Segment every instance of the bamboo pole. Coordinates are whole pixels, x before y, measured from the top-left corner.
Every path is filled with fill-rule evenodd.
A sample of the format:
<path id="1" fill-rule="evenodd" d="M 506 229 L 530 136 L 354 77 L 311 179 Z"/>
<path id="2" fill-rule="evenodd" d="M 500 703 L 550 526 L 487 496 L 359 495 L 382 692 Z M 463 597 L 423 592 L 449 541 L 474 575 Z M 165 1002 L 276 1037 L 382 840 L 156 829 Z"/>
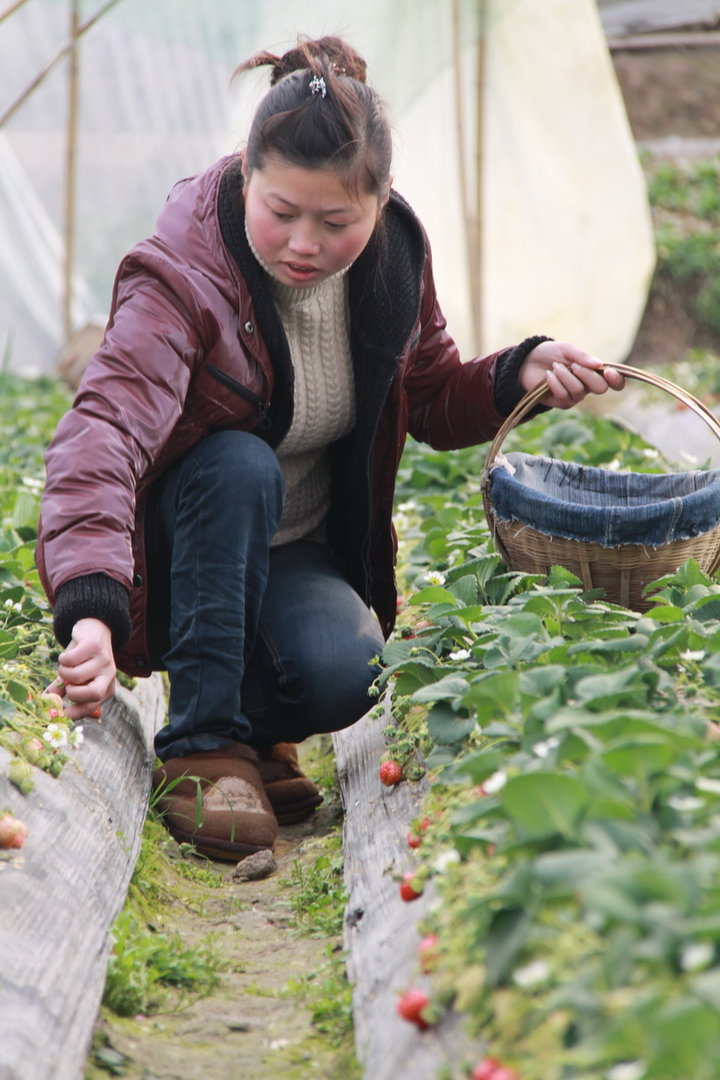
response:
<path id="1" fill-rule="evenodd" d="M 59 50 L 38 73 L 28 85 L 0 116 L 0 129 L 4 126 L 7 122 L 24 103 L 54 68 L 59 63 L 69 54 L 74 46 L 74 41 L 72 40 L 63 46 Z M 81 37 L 94 26 L 96 22 L 106 14 L 120 0 L 107 0 L 103 7 L 93 16 L 79 26 L 77 32 L 75 40 Z"/>
<path id="2" fill-rule="evenodd" d="M 471 163 L 475 175 L 472 187 L 468 177 L 467 122 L 464 92 L 462 0 L 452 0 L 452 43 L 457 146 L 462 217 L 465 231 L 465 249 L 474 344 L 475 349 L 479 351 L 483 348 L 482 247 L 483 238 L 482 221 L 484 155 L 483 151 L 484 129 L 485 26 L 486 0 L 477 0 L 478 34 L 474 56 L 475 116 L 474 136 L 471 154 Z"/>
<path id="3" fill-rule="evenodd" d="M 489 0 L 477 0 L 478 8 L 478 35 L 475 52 L 475 145 L 474 149 L 475 181 L 475 212 L 473 226 L 473 259 L 476 267 L 477 281 L 477 306 L 476 310 L 477 332 L 477 346 L 480 351 L 485 349 L 484 332 L 484 307 L 482 290 L 484 275 L 484 230 L 483 226 L 484 204 L 484 180 L 485 158 L 484 146 L 485 132 L 485 102 L 487 26 L 486 17 Z"/>
<path id="4" fill-rule="evenodd" d="M 77 156 L 78 100 L 79 78 L 79 52 L 77 43 L 80 24 L 79 0 L 71 0 L 70 24 L 71 42 L 68 90 L 68 120 L 66 150 L 64 217 L 64 235 L 65 239 L 63 289 L 63 325 L 66 342 L 72 334 L 73 283 L 75 252 L 75 208 Z"/>
<path id="5" fill-rule="evenodd" d="M 15 2 L 10 4 L 10 6 L 4 10 L 0 12 L 0 23 L 10 16 L 27 2 L 27 0 L 15 0 Z"/>

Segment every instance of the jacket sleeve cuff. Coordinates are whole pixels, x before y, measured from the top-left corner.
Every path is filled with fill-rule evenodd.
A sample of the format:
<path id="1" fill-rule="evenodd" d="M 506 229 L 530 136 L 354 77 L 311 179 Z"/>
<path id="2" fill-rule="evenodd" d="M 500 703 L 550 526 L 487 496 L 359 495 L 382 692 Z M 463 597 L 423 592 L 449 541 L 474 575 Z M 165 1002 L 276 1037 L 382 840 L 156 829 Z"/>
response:
<path id="1" fill-rule="evenodd" d="M 113 578 L 101 573 L 95 573 L 70 580 L 58 589 L 54 610 L 54 633 L 61 645 L 68 646 L 75 623 L 82 618 L 95 618 L 106 624 L 111 631 L 114 649 L 120 648 L 127 642 L 132 628 L 129 610 L 129 594 L 127 588 Z"/>
<path id="2" fill-rule="evenodd" d="M 508 416 L 525 395 L 525 391 L 519 381 L 519 371 L 522 364 L 531 351 L 538 345 L 545 341 L 550 341 L 555 339 L 544 335 L 536 335 L 527 338 L 498 358 L 494 388 L 494 398 L 497 411 L 501 416 Z M 546 407 L 540 406 L 533 410 L 533 415 L 538 411 L 546 411 Z"/>

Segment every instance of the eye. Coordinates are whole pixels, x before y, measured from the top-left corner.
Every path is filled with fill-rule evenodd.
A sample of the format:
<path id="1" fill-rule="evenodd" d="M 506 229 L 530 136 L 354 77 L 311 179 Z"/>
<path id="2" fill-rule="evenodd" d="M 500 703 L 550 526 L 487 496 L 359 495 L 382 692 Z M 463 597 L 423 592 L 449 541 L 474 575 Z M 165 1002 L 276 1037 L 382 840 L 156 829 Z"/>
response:
<path id="1" fill-rule="evenodd" d="M 275 210 L 271 210 L 272 215 L 278 220 L 283 221 L 288 221 L 292 220 L 293 215 L 292 214 Z"/>
<path id="2" fill-rule="evenodd" d="M 344 223 L 332 222 L 329 221 L 325 223 L 328 229 L 335 231 L 339 231 L 348 228 L 348 223 Z"/>

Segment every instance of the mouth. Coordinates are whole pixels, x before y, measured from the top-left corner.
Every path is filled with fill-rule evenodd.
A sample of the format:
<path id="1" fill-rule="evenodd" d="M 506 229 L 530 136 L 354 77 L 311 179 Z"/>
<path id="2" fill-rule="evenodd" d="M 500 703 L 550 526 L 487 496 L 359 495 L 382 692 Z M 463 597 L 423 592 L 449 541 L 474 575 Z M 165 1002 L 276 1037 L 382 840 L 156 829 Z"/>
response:
<path id="1" fill-rule="evenodd" d="M 288 275 L 296 280 L 307 280 L 320 272 L 318 267 L 312 265 L 286 261 L 283 265 Z"/>

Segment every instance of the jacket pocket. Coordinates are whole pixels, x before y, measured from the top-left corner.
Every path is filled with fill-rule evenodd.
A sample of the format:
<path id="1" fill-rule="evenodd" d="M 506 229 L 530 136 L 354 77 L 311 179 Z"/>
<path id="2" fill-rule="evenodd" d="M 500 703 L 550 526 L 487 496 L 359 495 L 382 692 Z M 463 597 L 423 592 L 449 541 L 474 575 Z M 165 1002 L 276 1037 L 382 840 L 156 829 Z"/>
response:
<path id="1" fill-rule="evenodd" d="M 268 414 L 268 403 L 256 392 L 245 386 L 233 377 L 213 364 L 208 363 L 204 365 L 206 371 L 223 386 L 242 398 L 252 406 L 260 416 L 259 426 L 264 429 L 269 428 L 271 423 Z"/>

